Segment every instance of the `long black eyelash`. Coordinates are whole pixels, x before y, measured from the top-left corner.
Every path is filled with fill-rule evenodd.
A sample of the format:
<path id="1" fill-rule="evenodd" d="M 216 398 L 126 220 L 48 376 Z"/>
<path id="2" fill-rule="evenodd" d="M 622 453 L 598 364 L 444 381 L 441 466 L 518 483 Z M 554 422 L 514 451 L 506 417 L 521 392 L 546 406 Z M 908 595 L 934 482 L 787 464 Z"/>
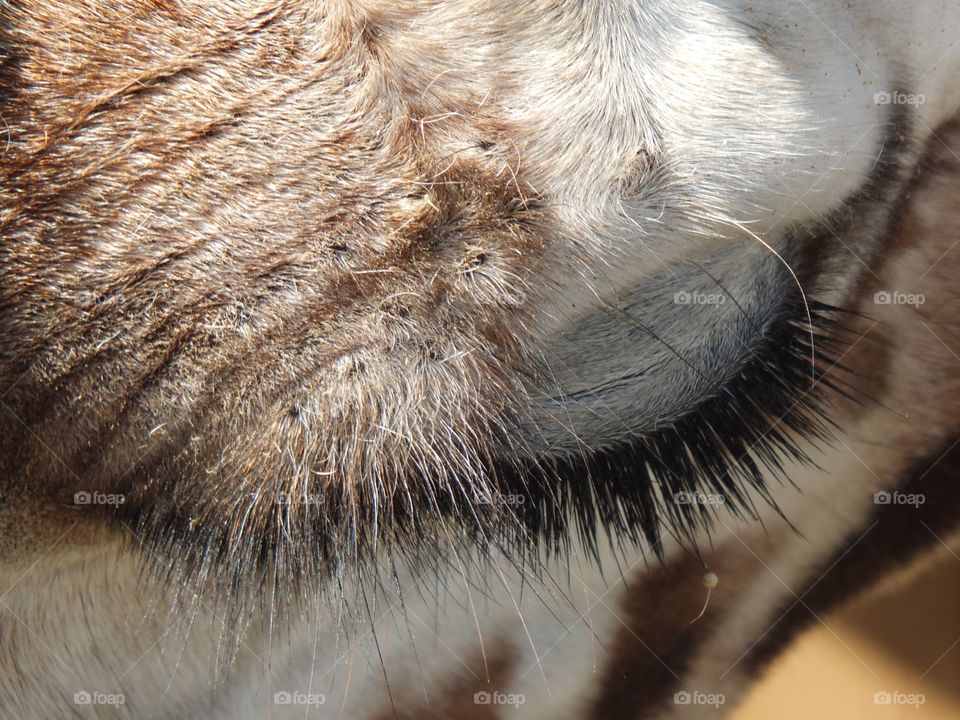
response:
<path id="1" fill-rule="evenodd" d="M 783 471 L 784 460 L 812 464 L 804 445 L 829 442 L 833 429 L 828 413 L 830 392 L 849 396 L 839 375 L 846 371 L 833 357 L 844 329 L 838 318 L 846 311 L 816 302 L 811 305 L 812 327 L 806 318 L 782 317 L 767 324 L 752 357 L 726 387 L 668 428 L 583 457 L 542 464 L 537 468 L 499 468 L 498 476 L 505 493 L 531 499 L 518 512 L 525 532 L 543 539 L 553 551 L 566 551 L 574 531 L 589 550 L 596 552 L 601 533 L 616 544 L 647 545 L 660 557 L 663 533 L 692 542 L 703 529 L 709 534 L 722 500 L 722 508 L 739 517 L 759 517 L 750 495 L 755 493 L 778 512 L 766 478 L 789 482 Z"/>
<path id="2" fill-rule="evenodd" d="M 277 604 L 289 605 L 308 598 L 331 577 L 339 581 L 354 575 L 358 587 L 377 581 L 376 548 L 393 560 L 401 560 L 417 574 L 432 570 L 439 578 L 445 565 L 455 571 L 450 553 L 482 563 L 487 551 L 495 551 L 527 576 L 537 576 L 544 563 L 540 550 L 563 553 L 579 538 L 582 548 L 597 555 L 604 539 L 613 545 L 647 547 L 659 557 L 664 533 L 695 545 L 701 530 L 710 531 L 720 508 L 709 504 L 675 502 L 677 493 L 722 496 L 724 510 L 739 516 L 758 517 L 750 497 L 755 494 L 776 509 L 767 484 L 768 476 L 789 482 L 783 471 L 784 460 L 811 462 L 802 446 L 830 440 L 829 397 L 847 388 L 833 354 L 844 336 L 840 309 L 818 303 L 811 306 L 812 326 L 795 314 L 790 314 L 771 320 L 760 330 L 752 357 L 724 388 L 666 429 L 587 456 L 522 465 L 490 463 L 488 481 L 494 494 L 524 499 L 522 503 L 479 507 L 469 485 L 454 487 L 411 481 L 411 485 L 432 488 L 390 508 L 391 516 L 374 535 L 366 518 L 344 514 L 348 499 L 331 488 L 323 508 L 308 507 L 297 543 L 290 540 L 284 527 L 247 536 L 240 547 L 227 525 L 195 529 L 188 516 L 160 508 L 140 518 L 139 528 L 152 552 L 146 569 L 166 585 L 184 589 L 183 603 L 190 604 L 196 588 L 211 587 L 228 626 L 240 630 L 253 614 L 261 593 L 273 589 Z M 238 649 L 239 633 L 227 633 L 222 658 L 229 661 Z M 815 345 L 816 365 L 810 364 Z"/>

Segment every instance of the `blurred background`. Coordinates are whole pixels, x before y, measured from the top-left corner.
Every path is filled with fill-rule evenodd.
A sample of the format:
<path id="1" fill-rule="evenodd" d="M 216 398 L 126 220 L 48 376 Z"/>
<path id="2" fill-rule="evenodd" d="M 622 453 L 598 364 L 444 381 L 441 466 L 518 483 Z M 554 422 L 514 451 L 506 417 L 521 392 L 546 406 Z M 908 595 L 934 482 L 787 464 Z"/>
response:
<path id="1" fill-rule="evenodd" d="M 869 719 L 960 720 L 960 557 L 942 547 L 937 559 L 918 574 L 886 583 L 883 591 L 861 599 L 838 612 L 820 617 L 823 623 L 817 622 L 772 666 L 741 707 L 732 716 L 733 720 L 852 720 Z"/>

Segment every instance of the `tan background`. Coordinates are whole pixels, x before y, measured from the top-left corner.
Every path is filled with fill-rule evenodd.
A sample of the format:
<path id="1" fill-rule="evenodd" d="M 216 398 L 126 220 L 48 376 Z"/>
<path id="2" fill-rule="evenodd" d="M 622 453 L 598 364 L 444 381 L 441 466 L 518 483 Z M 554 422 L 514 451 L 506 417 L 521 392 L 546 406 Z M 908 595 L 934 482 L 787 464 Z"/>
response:
<path id="1" fill-rule="evenodd" d="M 942 558 L 913 578 L 898 581 L 886 592 L 859 600 L 841 611 L 823 617 L 779 660 L 733 716 L 733 720 L 889 720 L 960 720 L 960 558 L 943 549 Z M 922 693 L 926 701 L 918 707 L 911 705 L 883 705 L 873 702 L 876 692 Z"/>

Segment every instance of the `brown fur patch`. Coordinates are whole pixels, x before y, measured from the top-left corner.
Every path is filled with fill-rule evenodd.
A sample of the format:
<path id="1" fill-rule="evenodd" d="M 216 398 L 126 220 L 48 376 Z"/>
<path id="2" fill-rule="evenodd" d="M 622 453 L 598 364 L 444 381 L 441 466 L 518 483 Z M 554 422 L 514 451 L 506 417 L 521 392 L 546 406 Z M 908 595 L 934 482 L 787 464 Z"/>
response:
<path id="1" fill-rule="evenodd" d="M 683 676 L 701 643 L 710 640 L 725 614 L 738 600 L 738 590 L 757 574 L 765 571 L 753 556 L 744 552 L 738 542 L 732 540 L 704 557 L 708 567 L 718 575 L 720 583 L 713 591 L 703 617 L 694 622 L 704 605 L 706 590 L 702 581 L 705 571 L 697 558 L 684 554 L 669 563 L 644 570 L 631 579 L 618 611 L 622 624 L 610 648 L 610 656 L 602 675 L 587 717 L 598 720 L 652 717 L 670 704 Z"/>
<path id="2" fill-rule="evenodd" d="M 509 685 L 520 655 L 509 638 L 501 638 L 488 646 L 486 658 L 478 654 L 468 661 L 468 666 L 450 674 L 439 687 L 428 690 L 429 698 L 417 698 L 410 695 L 412 688 L 399 689 L 394 705 L 373 716 L 370 720 L 447 720 L 454 718 L 461 720 L 492 720 L 507 717 L 513 708 L 495 703 L 486 703 L 478 695 L 509 691 Z"/>
<path id="3" fill-rule="evenodd" d="M 373 11 L 358 5 L 297 3 L 229 4 L 36 0 L 4 8 L 0 42 L 9 51 L 0 69 L 8 136 L 0 167 L 0 394 L 0 451 L 8 464 L 2 470 L 66 504 L 77 489 L 123 492 L 130 517 L 140 509 L 182 523 L 181 539 L 195 528 L 214 530 L 209 545 L 248 557 L 250 546 L 274 547 L 293 527 L 309 524 L 311 499 L 322 496 L 327 510 L 339 516 L 338 548 L 390 517 L 390 506 L 426 494 L 441 502 L 455 476 L 468 492 L 488 490 L 475 471 L 506 438 L 511 412 L 525 392 L 515 372 L 523 357 L 532 295 L 528 281 L 548 239 L 546 212 L 512 163 L 511 128 L 465 77 L 446 78 L 390 45 L 431 3 Z M 432 477 L 430 486 L 400 491 L 413 476 Z"/>
<path id="4" fill-rule="evenodd" d="M 821 567 L 812 569 L 808 587 L 798 588 L 797 594 L 804 599 L 802 604 L 789 599 L 787 606 L 773 611 L 773 617 L 780 618 L 746 655 L 743 670 L 750 676 L 758 676 L 788 644 L 821 616 L 849 601 L 897 569 L 907 566 L 936 542 L 936 536 L 946 537 L 960 526 L 960 499 L 954 489 L 958 481 L 958 465 L 960 454 L 956 439 L 951 439 L 947 445 L 919 461 L 905 476 L 906 480 L 898 486 L 898 491 L 907 494 L 923 494 L 925 503 L 918 508 L 879 504 L 863 526 L 874 528 L 859 541 L 864 528 L 858 528 L 835 556 L 826 557 Z"/>

